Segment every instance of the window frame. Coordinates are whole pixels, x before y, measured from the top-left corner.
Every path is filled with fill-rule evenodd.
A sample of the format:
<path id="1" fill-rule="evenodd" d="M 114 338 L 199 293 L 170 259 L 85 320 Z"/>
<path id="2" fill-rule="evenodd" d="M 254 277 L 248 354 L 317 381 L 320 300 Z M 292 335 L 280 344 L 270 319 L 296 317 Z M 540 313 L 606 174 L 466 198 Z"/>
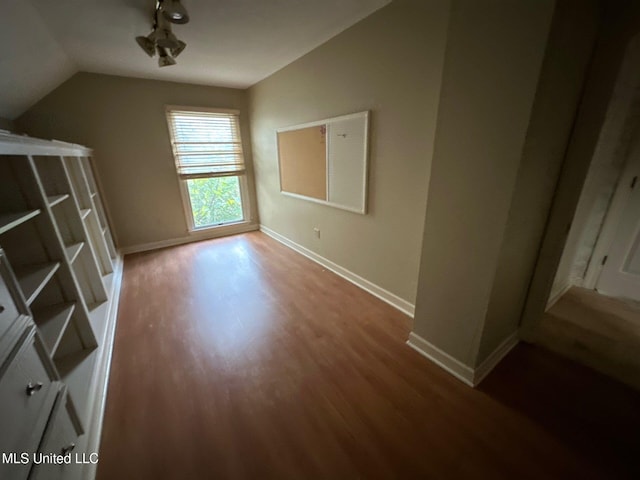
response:
<path id="1" fill-rule="evenodd" d="M 174 169 L 179 186 L 188 232 L 192 234 L 208 230 L 225 228 L 251 223 L 251 205 L 249 195 L 249 185 L 247 179 L 247 165 L 245 157 L 245 150 L 241 132 L 241 125 L 240 110 L 236 109 L 184 106 L 176 105 L 165 105 L 165 115 L 168 131 L 172 156 L 174 163 Z M 174 146 L 174 140 L 172 130 L 172 122 L 170 113 L 173 111 L 181 111 L 199 113 L 223 113 L 236 115 L 238 122 L 238 137 L 242 150 L 242 155 L 245 169 L 241 172 L 237 173 L 226 173 L 196 174 L 190 177 L 182 177 L 178 172 Z M 238 178 L 242 208 L 242 213 L 243 219 L 239 221 L 198 227 L 195 224 L 192 205 L 188 187 L 187 181 L 191 179 L 216 178 L 220 177 L 234 177 Z"/>

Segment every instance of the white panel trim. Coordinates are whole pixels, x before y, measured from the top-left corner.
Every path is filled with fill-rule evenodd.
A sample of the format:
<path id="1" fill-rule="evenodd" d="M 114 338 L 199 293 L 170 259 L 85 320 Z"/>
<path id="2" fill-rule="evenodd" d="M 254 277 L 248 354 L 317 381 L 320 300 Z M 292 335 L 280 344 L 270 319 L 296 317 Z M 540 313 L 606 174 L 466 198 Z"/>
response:
<path id="1" fill-rule="evenodd" d="M 474 371 L 474 378 L 473 380 L 474 386 L 477 386 L 500 362 L 519 342 L 519 336 L 517 331 L 507 337 Z"/>
<path id="2" fill-rule="evenodd" d="M 259 225 L 252 223 L 244 223 L 218 227 L 199 232 L 196 232 L 184 237 L 169 239 L 161 241 L 135 245 L 122 248 L 121 251 L 123 255 L 153 250 L 173 246 L 230 235 L 254 231 L 259 229 Z"/>
<path id="3" fill-rule="evenodd" d="M 519 342 L 518 332 L 515 332 L 505 339 L 487 358 L 478 368 L 474 369 L 464 364 L 413 332 L 411 332 L 409 338 L 406 342 L 408 346 L 435 363 L 442 368 L 467 385 L 472 387 L 476 387 L 498 364 Z"/>
<path id="4" fill-rule="evenodd" d="M 334 121 L 354 119 L 356 118 L 365 117 L 368 121 L 369 110 L 364 110 L 366 111 L 357 112 L 328 118 L 320 120 L 314 121 L 283 127 L 276 129 L 276 133 L 291 131 L 306 128 L 323 125 Z"/>
<path id="5" fill-rule="evenodd" d="M 88 156 L 92 155 L 92 150 L 84 146 L 56 140 L 46 140 L 29 137 L 25 135 L 21 136 L 3 131 L 0 134 L 0 145 L 3 155 L 34 155 L 53 156 Z"/>
<path id="6" fill-rule="evenodd" d="M 337 264 L 298 244 L 269 228 L 260 224 L 260 231 L 299 253 L 330 270 L 343 278 L 394 307 L 400 311 L 413 318 L 415 310 L 415 306 L 409 302 Z"/>
<path id="7" fill-rule="evenodd" d="M 406 343 L 410 347 L 436 364 L 454 376 L 467 385 L 473 387 L 475 386 L 473 381 L 474 377 L 474 370 L 430 343 L 423 338 L 411 331 L 409 338 Z"/>
<path id="8" fill-rule="evenodd" d="M 567 281 L 556 293 L 552 292 L 551 293 L 545 308 L 545 312 L 549 310 L 564 294 L 568 292 L 573 285 L 571 281 Z"/>
<path id="9" fill-rule="evenodd" d="M 276 129 L 275 148 L 278 155 L 277 162 L 280 193 L 291 197 L 309 201 L 320 204 L 349 211 L 360 214 L 367 214 L 368 178 L 369 164 L 370 110 L 348 114 L 330 118 Z M 325 200 L 290 192 L 284 191 L 282 187 L 282 178 L 280 164 L 280 156 L 279 139 L 278 134 L 301 129 L 313 127 L 322 125 L 327 125 L 327 135 L 325 157 L 327 168 L 327 174 L 326 178 L 327 184 L 327 199 Z M 363 187 L 361 199 L 361 206 L 354 207 L 330 201 L 329 196 L 330 163 L 329 159 L 330 149 L 330 127 L 333 122 L 350 120 L 362 118 L 363 122 L 362 179 L 361 179 Z"/>
<path id="10" fill-rule="evenodd" d="M 90 416 L 87 430 L 86 446 L 85 453 L 99 452 L 107 395 L 110 370 L 116 329 L 118 308 L 122 284 L 123 268 L 123 257 L 119 255 L 115 261 L 115 267 L 113 271 L 113 280 L 111 291 L 107 293 L 110 299 L 106 320 L 107 324 L 103 338 L 99 340 L 101 346 L 98 359 L 94 368 L 94 383 L 91 388 L 92 405 L 90 409 Z M 83 466 L 83 478 L 94 479 L 97 471 L 97 464 L 88 463 Z"/>

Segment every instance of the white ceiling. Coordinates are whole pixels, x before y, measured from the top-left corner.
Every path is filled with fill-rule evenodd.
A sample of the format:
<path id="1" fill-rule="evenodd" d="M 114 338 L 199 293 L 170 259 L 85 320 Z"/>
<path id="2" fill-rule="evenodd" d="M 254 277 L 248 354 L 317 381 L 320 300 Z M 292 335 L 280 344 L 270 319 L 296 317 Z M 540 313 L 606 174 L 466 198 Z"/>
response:
<path id="1" fill-rule="evenodd" d="M 0 0 L 0 41 L 5 47 L 0 53 L 0 117 L 13 119 L 77 71 L 82 71 L 210 85 L 246 88 L 285 66 L 391 1 L 387 0 L 182 0 L 192 19 L 187 25 L 174 25 L 173 32 L 189 45 L 178 59 L 178 65 L 159 69 L 156 58 L 149 58 L 135 43 L 134 36 L 149 34 L 155 0 Z"/>

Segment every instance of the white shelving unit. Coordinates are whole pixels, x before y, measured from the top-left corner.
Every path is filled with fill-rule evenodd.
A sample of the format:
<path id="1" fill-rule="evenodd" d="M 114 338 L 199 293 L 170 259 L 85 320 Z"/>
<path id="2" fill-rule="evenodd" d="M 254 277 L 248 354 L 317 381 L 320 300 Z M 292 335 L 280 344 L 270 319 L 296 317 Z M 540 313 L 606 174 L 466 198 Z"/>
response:
<path id="1" fill-rule="evenodd" d="M 38 318 L 37 325 L 39 332 L 51 354 L 54 355 L 65 331 L 71 319 L 75 307 L 75 303 L 67 302 L 69 303 L 61 303 L 49 306 L 33 311 L 34 318 Z"/>
<path id="2" fill-rule="evenodd" d="M 18 283 L 28 306 L 32 304 L 39 294 L 44 288 L 61 265 L 57 262 L 50 262 L 41 264 L 25 266 L 15 271 Z"/>
<path id="3" fill-rule="evenodd" d="M 12 274 L 7 275 L 15 284 L 8 289 L 19 292 L 14 300 L 30 319 L 23 329 L 35 329 L 35 338 L 47 353 L 44 362 L 51 365 L 55 382 L 59 382 L 59 411 L 67 412 L 78 438 L 78 451 L 97 451 L 114 329 L 121 270 L 121 260 L 114 245 L 106 214 L 92 170 L 90 149 L 77 145 L 0 133 L 0 248 Z M 92 467 L 77 466 L 65 472 L 63 478 L 91 478 L 95 472 Z M 14 351 L 26 337 L 23 333 L 7 351 Z M 50 419 L 44 437 L 51 438 L 50 430 L 57 428 Z M 10 355 L 0 351 L 0 363 Z M 52 418 L 65 417 L 60 413 L 49 413 Z M 33 467 L 29 474 L 38 477 L 37 468 Z M 8 342 L 5 337 L 1 346 Z"/>
<path id="4" fill-rule="evenodd" d="M 29 220 L 39 214 L 41 210 L 31 210 L 33 211 L 10 213 L 0 215 L 0 234 L 1 234 L 19 225 L 24 222 Z"/>

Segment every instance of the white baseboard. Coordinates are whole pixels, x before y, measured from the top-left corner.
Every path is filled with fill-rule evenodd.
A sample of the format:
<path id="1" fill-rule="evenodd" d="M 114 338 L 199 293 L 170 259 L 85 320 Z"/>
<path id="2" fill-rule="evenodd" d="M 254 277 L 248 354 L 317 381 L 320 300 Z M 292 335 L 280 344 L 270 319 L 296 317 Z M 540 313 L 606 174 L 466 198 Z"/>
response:
<path id="1" fill-rule="evenodd" d="M 406 344 L 438 365 L 445 370 L 469 386 L 474 387 L 474 370 L 433 345 L 415 333 L 411 332 Z"/>
<path id="2" fill-rule="evenodd" d="M 89 423 L 86 429 L 86 435 L 84 452 L 88 455 L 94 452 L 99 452 L 106 401 L 110 369 L 114 343 L 118 308 L 122 283 L 123 267 L 123 256 L 120 254 L 114 265 L 113 280 L 111 290 L 108 294 L 110 298 L 106 321 L 106 328 L 103 338 L 97 340 L 100 341 L 98 358 L 93 375 L 94 380 L 90 390 L 90 397 L 93 404 L 90 409 L 90 416 Z M 97 471 L 97 464 L 88 463 L 83 466 L 82 479 L 94 479 Z"/>
<path id="3" fill-rule="evenodd" d="M 418 335 L 412 332 L 407 341 L 407 345 L 432 361 L 467 385 L 473 387 L 477 386 L 510 351 L 516 346 L 519 341 L 517 332 L 515 332 L 502 342 L 496 349 L 480 366 L 475 369 L 464 364 L 430 343 Z"/>
<path id="4" fill-rule="evenodd" d="M 585 287 L 584 282 L 585 279 L 581 277 L 574 277 L 573 275 L 570 279 L 570 285 L 573 286 L 584 288 Z"/>
<path id="5" fill-rule="evenodd" d="M 259 229 L 259 225 L 252 223 L 225 226 L 207 230 L 201 233 L 194 233 L 185 237 L 176 238 L 125 247 L 121 249 L 123 255 L 142 252 L 184 244 L 199 241 L 216 238 L 224 236 L 254 231 Z"/>
<path id="6" fill-rule="evenodd" d="M 568 282 L 562 285 L 560 289 L 555 292 L 552 291 L 546 305 L 545 310 L 546 311 L 553 307 L 554 304 L 573 286 L 571 281 Z"/>
<path id="7" fill-rule="evenodd" d="M 474 375 L 473 380 L 474 386 L 477 386 L 500 362 L 519 342 L 519 336 L 517 331 L 508 336 L 474 371 Z"/>
<path id="8" fill-rule="evenodd" d="M 288 247 L 312 260 L 357 286 L 380 299 L 404 313 L 412 318 L 414 318 L 415 306 L 409 302 L 363 278 L 358 275 L 335 263 L 296 243 L 280 234 L 261 224 L 259 229 L 264 233 Z"/>

